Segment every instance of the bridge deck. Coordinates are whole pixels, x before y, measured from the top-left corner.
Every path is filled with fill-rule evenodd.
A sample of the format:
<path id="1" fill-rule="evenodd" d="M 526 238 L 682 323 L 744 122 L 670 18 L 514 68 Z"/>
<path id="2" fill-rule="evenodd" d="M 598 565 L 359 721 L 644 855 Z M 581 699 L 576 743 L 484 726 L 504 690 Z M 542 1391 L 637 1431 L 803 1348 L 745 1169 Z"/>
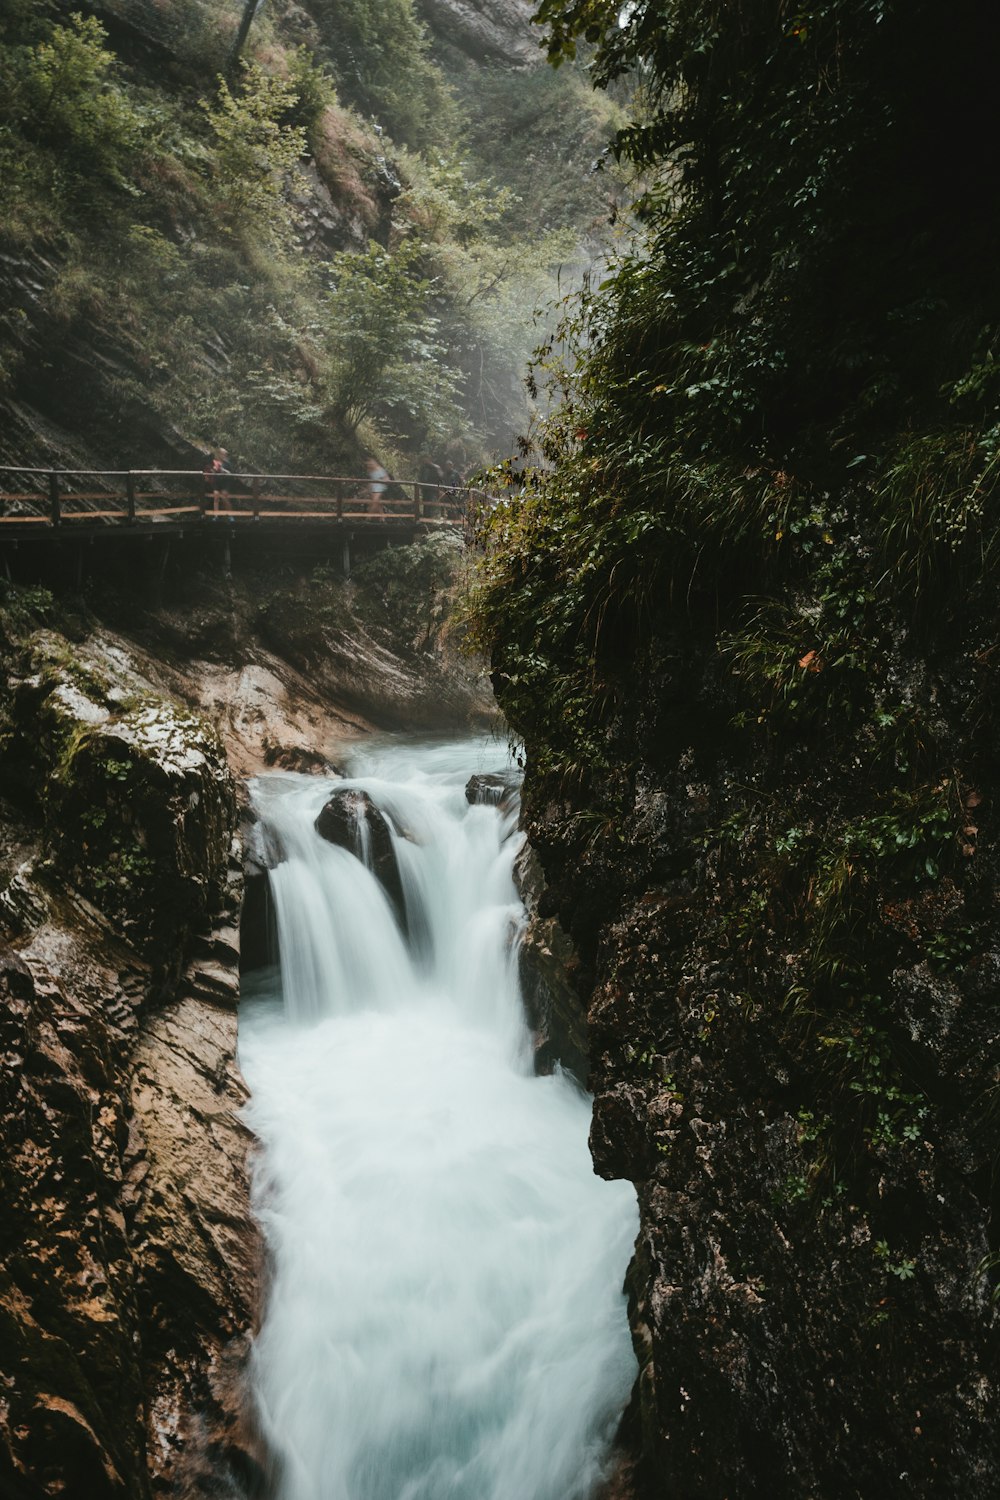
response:
<path id="1" fill-rule="evenodd" d="M 0 467 L 0 542 L 57 541 L 67 538 L 101 541 L 117 537 L 169 536 L 202 529 L 206 532 L 253 529 L 254 534 L 319 527 L 332 534 L 404 537 L 462 528 L 474 507 L 489 502 L 483 490 L 393 480 L 381 494 L 374 494 L 367 478 L 331 476 L 222 474 L 209 477 L 198 471 L 64 471 Z"/>

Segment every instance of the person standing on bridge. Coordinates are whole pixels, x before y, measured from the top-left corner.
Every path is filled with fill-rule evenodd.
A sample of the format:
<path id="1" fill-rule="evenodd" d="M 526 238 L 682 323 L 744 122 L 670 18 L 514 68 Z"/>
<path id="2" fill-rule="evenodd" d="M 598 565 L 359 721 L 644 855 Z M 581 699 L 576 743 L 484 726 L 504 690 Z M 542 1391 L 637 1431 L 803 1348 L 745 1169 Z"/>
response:
<path id="1" fill-rule="evenodd" d="M 214 509 L 217 514 L 221 510 L 228 511 L 232 510 L 229 491 L 224 478 L 219 483 L 214 495 Z M 232 466 L 229 461 L 228 451 L 223 447 L 219 447 L 216 451 L 216 457 L 217 471 L 220 476 L 227 476 L 233 474 Z"/>
<path id="2" fill-rule="evenodd" d="M 206 496 L 211 495 L 213 506 L 213 515 L 217 516 L 221 510 L 231 509 L 228 492 L 220 476 L 232 473 L 226 448 L 221 447 L 214 449 L 204 469 Z"/>
<path id="3" fill-rule="evenodd" d="M 390 479 L 389 473 L 372 455 L 366 459 L 366 468 L 369 484 L 370 499 L 368 508 L 369 514 L 380 517 L 385 515 L 384 500 L 387 485 Z"/>

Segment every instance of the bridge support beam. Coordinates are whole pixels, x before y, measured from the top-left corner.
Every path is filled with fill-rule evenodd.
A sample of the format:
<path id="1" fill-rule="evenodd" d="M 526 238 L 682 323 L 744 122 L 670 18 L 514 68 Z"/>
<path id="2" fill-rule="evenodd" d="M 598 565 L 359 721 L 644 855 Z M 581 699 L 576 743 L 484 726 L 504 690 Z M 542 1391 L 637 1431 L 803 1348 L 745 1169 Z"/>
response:
<path id="1" fill-rule="evenodd" d="M 164 543 L 159 563 L 155 585 L 157 601 L 157 607 L 162 607 L 163 597 L 163 585 L 171 549 L 170 539 L 166 538 Z"/>

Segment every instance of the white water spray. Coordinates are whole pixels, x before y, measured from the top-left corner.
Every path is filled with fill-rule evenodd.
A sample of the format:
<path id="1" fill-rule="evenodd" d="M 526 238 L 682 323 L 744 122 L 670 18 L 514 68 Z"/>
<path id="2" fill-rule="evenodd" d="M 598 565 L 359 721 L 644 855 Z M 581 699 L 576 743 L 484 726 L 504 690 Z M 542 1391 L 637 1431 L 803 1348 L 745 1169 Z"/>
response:
<path id="1" fill-rule="evenodd" d="M 590 1103 L 568 1076 L 534 1077 L 509 936 L 521 915 L 511 873 L 518 837 L 498 806 L 468 806 L 463 787 L 470 773 L 502 765 L 503 752 L 470 743 L 419 749 L 395 744 L 368 755 L 368 773 L 347 785 L 363 786 L 390 822 L 406 900 L 408 941 L 380 884 L 355 856 L 320 839 L 312 825 L 337 783 L 290 775 L 264 778 L 254 788 L 254 802 L 288 856 L 272 874 L 282 973 L 263 974 L 241 1017 L 241 1061 L 254 1095 L 248 1117 L 263 1146 L 254 1188 L 274 1267 L 264 1324 L 254 1352 L 256 1396 L 267 1441 L 279 1461 L 279 1500 L 586 1500 L 594 1493 L 635 1372 L 621 1287 L 636 1227 L 634 1190 L 595 1177 L 587 1146 Z"/>

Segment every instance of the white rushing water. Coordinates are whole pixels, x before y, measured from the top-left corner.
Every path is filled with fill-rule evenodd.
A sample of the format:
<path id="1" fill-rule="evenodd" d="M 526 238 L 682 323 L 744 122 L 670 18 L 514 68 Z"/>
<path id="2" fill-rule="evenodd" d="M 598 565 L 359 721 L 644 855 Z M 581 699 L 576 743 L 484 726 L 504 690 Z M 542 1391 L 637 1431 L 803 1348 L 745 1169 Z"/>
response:
<path id="1" fill-rule="evenodd" d="M 261 972 L 241 1016 L 241 1061 L 253 1095 L 248 1120 L 262 1143 L 254 1189 L 274 1268 L 253 1371 L 262 1427 L 279 1464 L 279 1500 L 582 1500 L 592 1495 L 635 1373 L 621 1285 L 638 1223 L 633 1188 L 595 1177 L 586 1144 L 591 1103 L 569 1076 L 535 1077 L 518 991 L 511 933 L 521 914 L 511 873 L 519 836 L 497 807 L 468 805 L 463 790 L 470 773 L 504 768 L 500 746 L 470 743 L 429 746 L 382 744 L 350 771 L 391 822 L 406 897 L 408 942 L 380 885 L 355 856 L 320 839 L 312 824 L 338 782 L 288 775 L 261 778 L 254 802 L 288 857 L 271 875 L 280 942 L 280 972 Z"/>

